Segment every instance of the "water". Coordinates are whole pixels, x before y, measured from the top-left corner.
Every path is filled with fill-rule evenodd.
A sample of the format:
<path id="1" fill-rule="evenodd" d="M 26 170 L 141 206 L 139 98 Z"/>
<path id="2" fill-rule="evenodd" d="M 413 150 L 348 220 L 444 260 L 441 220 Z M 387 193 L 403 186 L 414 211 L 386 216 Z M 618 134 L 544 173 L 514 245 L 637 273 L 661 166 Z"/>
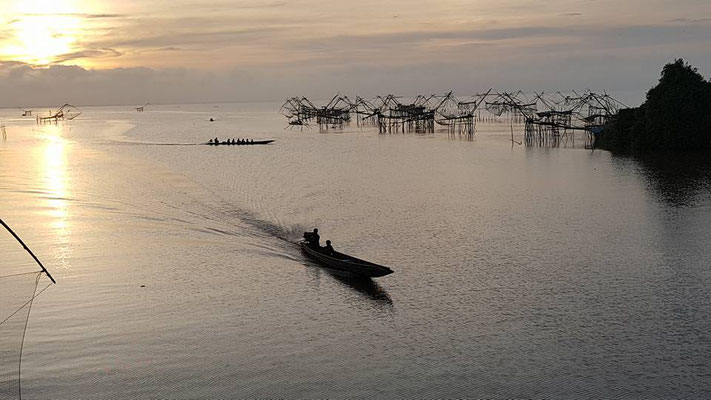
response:
<path id="1" fill-rule="evenodd" d="M 16 118 L 17 110 L 3 110 L 9 138 L 0 143 L 0 204 L 3 216 L 43 260 L 58 281 L 37 299 L 32 311 L 23 360 L 23 395 L 29 398 L 408 397 L 626 397 L 708 397 L 711 393 L 710 311 L 711 167 L 707 161 L 671 157 L 641 160 L 613 157 L 608 152 L 584 150 L 582 137 L 560 149 L 511 147 L 508 124 L 480 125 L 475 141 L 448 140 L 448 135 L 382 134 L 353 127 L 324 134 L 315 129 L 286 130 L 276 104 L 217 104 L 207 105 L 151 106 L 143 114 L 126 107 L 84 108 L 80 119 L 55 126 L 35 126 L 33 120 Z M 359 280 L 318 267 L 302 256 L 295 241 L 314 226 L 341 251 L 391 267 L 396 273 L 376 280 Z M 272 146 L 214 147 L 191 145 L 216 136 L 277 139 Z M 33 269 L 20 247 L 7 234 L 0 242 L 8 267 Z"/>

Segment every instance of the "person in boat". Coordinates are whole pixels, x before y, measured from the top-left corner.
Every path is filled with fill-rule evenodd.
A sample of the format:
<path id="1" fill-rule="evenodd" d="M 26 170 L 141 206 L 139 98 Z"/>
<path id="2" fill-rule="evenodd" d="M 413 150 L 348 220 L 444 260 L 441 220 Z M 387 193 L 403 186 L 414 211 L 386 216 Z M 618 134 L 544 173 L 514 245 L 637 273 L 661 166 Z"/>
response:
<path id="1" fill-rule="evenodd" d="M 210 145 L 214 144 L 213 143 L 213 139 L 210 139 L 207 144 Z"/>
<path id="2" fill-rule="evenodd" d="M 219 141 L 217 137 L 214 139 L 214 144 L 217 145 L 219 144 Z"/>
<path id="3" fill-rule="evenodd" d="M 331 244 L 331 241 L 329 240 L 326 241 L 326 247 L 325 245 L 322 249 L 323 254 L 333 257 L 335 255 L 335 251 Z"/>
<path id="4" fill-rule="evenodd" d="M 321 250 L 319 242 L 320 241 L 320 237 L 318 233 L 318 229 L 314 228 L 313 232 L 305 232 L 304 235 L 304 239 L 308 241 L 309 243 L 309 247 L 310 247 L 316 250 Z"/>
<path id="5" fill-rule="evenodd" d="M 231 139 L 231 143 L 232 145 L 236 144 L 236 142 L 234 138 Z"/>
<path id="6" fill-rule="evenodd" d="M 253 144 L 254 142 L 254 140 L 252 139 L 250 139 L 250 144 Z"/>

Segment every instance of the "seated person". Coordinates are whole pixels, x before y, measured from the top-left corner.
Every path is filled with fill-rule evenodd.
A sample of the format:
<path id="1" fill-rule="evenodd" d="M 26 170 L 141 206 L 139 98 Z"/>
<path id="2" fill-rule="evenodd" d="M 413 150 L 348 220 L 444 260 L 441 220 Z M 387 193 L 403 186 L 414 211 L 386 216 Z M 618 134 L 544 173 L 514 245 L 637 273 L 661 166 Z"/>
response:
<path id="1" fill-rule="evenodd" d="M 334 257 L 333 256 L 335 255 L 335 251 L 331 244 L 331 241 L 329 240 L 326 241 L 326 246 L 322 248 L 322 252 L 326 255 Z"/>
<path id="2" fill-rule="evenodd" d="M 304 238 L 308 243 L 309 241 L 309 247 L 316 250 L 321 250 L 321 246 L 319 244 L 319 240 L 321 240 L 321 238 L 318 234 L 318 228 L 314 228 L 314 232 L 304 232 Z"/>
<path id="3" fill-rule="evenodd" d="M 310 242 L 313 248 L 318 250 L 320 249 L 320 245 L 319 240 L 320 242 L 320 236 L 318 233 L 318 229 L 314 228 L 312 234 L 311 232 L 311 237 Z"/>
<path id="4" fill-rule="evenodd" d="M 308 241 L 310 247 L 316 250 L 320 250 L 321 249 L 319 243 L 320 237 L 318 234 L 318 229 L 314 228 L 313 232 L 304 232 L 304 236 L 303 236 L 306 241 Z"/>

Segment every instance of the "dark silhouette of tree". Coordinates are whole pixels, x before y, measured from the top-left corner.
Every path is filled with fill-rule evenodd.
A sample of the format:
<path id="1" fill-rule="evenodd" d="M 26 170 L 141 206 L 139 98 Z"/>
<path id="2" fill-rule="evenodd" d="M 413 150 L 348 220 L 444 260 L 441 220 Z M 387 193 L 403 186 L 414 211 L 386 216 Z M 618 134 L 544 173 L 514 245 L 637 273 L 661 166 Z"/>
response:
<path id="1" fill-rule="evenodd" d="M 695 151 L 711 149 L 711 82 L 706 81 L 695 68 L 678 58 L 675 62 L 665 65 L 658 84 L 647 92 L 645 103 L 637 108 L 621 110 L 615 119 L 608 123 L 598 142 L 598 147 L 621 153 L 643 153 L 659 151 Z"/>

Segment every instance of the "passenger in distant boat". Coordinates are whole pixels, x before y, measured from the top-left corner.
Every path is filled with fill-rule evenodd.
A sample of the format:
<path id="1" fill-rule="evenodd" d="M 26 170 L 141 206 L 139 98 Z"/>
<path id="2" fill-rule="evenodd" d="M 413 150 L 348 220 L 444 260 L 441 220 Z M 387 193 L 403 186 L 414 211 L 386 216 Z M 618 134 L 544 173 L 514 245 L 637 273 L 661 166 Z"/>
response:
<path id="1" fill-rule="evenodd" d="M 253 144 L 254 140 L 252 139 L 250 139 L 250 143 Z"/>
<path id="2" fill-rule="evenodd" d="M 326 241 L 326 245 L 327 246 L 323 247 L 322 252 L 327 255 L 333 257 L 335 252 L 334 248 L 332 247 L 330 239 Z"/>
<path id="3" fill-rule="evenodd" d="M 219 141 L 217 137 L 214 139 L 214 144 L 217 145 L 219 144 Z"/>
<path id="4" fill-rule="evenodd" d="M 233 144 L 236 144 L 236 142 L 234 138 L 232 138 L 231 143 L 231 144 L 235 145 Z"/>
<path id="5" fill-rule="evenodd" d="M 210 139 L 208 142 L 209 145 L 213 144 L 213 139 Z"/>
<path id="6" fill-rule="evenodd" d="M 318 229 L 314 228 L 312 233 L 310 235 L 309 239 L 309 243 L 311 247 L 317 250 L 320 250 L 320 245 L 319 240 L 320 242 L 320 236 L 318 233 Z"/>

